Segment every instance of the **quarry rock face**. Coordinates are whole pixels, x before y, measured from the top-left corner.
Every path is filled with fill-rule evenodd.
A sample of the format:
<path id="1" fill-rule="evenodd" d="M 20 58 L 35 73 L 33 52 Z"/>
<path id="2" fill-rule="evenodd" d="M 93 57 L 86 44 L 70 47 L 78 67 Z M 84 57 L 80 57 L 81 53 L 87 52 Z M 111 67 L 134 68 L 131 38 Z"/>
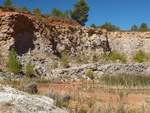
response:
<path id="1" fill-rule="evenodd" d="M 86 56 L 91 61 L 92 57 L 96 54 L 96 55 L 100 61 L 105 50 L 101 46 L 101 42 L 106 42 L 107 38 L 111 49 L 111 51 L 115 51 L 125 55 L 129 62 L 134 55 L 140 50 L 142 50 L 146 53 L 150 53 L 150 32 L 109 32 L 104 29 L 98 29 L 94 28 L 82 27 L 76 22 L 72 21 L 63 20 L 48 18 L 43 17 L 43 19 L 47 19 L 50 23 L 46 24 L 40 21 L 37 21 L 35 15 L 26 14 L 15 12 L 11 12 L 0 9 L 0 53 L 6 57 L 11 48 L 14 48 L 17 52 L 19 61 L 22 67 L 26 67 L 25 66 L 27 62 L 31 62 L 37 74 L 44 76 L 51 76 L 62 75 L 58 72 L 63 70 L 52 69 L 54 64 L 61 59 L 61 54 L 65 49 L 69 53 L 68 57 L 74 58 L 80 55 Z M 142 73 L 144 74 L 150 71 L 146 71 L 148 66 L 145 63 L 146 68 L 142 68 L 143 70 L 138 72 L 135 68 L 133 68 L 137 66 L 131 65 L 131 66 L 127 64 L 123 65 L 114 64 L 112 65 L 108 64 L 112 68 L 104 68 L 105 65 L 99 66 L 93 70 L 96 73 L 101 75 L 103 73 L 107 74 L 111 73 L 115 73 L 124 74 L 120 72 L 127 72 L 131 74 L 135 71 L 135 73 Z M 83 75 L 88 67 L 82 68 L 83 66 L 79 65 L 78 69 L 71 71 L 67 72 L 68 76 L 73 74 L 76 75 Z M 129 67 L 130 67 L 136 70 L 129 71 Z M 115 71 L 119 69 L 123 71 Z M 94 67 L 98 66 L 93 64 Z M 118 66 L 119 67 L 114 67 L 114 65 Z M 60 67 L 59 63 L 57 67 Z M 101 69 L 102 67 L 102 71 L 97 69 Z M 87 62 L 90 63 L 92 62 Z M 64 73 L 66 72 L 61 72 Z"/>
<path id="2" fill-rule="evenodd" d="M 53 23 L 46 25 L 42 23 L 35 20 L 32 15 L 23 14 L 15 12 L 8 12 L 0 11 L 0 50 L 1 54 L 6 55 L 11 48 L 15 48 L 16 52 L 17 50 L 18 55 L 22 55 L 27 53 L 36 52 L 41 52 L 52 53 L 52 54 L 58 51 L 62 51 L 66 49 L 70 50 L 72 54 L 76 54 L 79 51 L 84 51 L 84 52 L 87 56 L 92 54 L 95 52 L 100 55 L 103 53 L 103 49 L 100 46 L 100 41 L 106 40 L 106 37 L 108 37 L 109 43 L 112 50 L 112 51 L 116 51 L 120 53 L 124 53 L 128 58 L 132 57 L 135 54 L 140 50 L 142 50 L 147 53 L 150 53 L 150 44 L 149 46 L 150 38 L 150 32 L 108 32 L 105 30 L 98 29 L 92 28 L 84 28 L 78 25 L 74 25 L 74 23 L 72 23 L 72 25 L 65 24 L 61 25 L 56 22 L 55 26 Z M 93 52 L 94 44 L 95 44 L 98 48 L 97 47 Z M 54 21 L 49 21 L 52 22 Z"/>

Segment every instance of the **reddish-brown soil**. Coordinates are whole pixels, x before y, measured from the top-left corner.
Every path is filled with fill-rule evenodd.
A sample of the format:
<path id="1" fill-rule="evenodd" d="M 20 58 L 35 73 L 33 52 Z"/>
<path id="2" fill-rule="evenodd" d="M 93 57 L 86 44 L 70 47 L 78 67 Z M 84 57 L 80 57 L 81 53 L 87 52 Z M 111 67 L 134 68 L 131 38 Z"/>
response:
<path id="1" fill-rule="evenodd" d="M 80 26 L 81 28 L 81 25 L 77 22 L 72 20 L 66 19 L 59 19 L 51 17 L 45 18 L 47 17 L 43 17 L 41 18 L 47 20 L 51 23 L 49 24 L 61 25 L 59 24 L 67 25 Z M 9 11 L 9 10 L 0 9 L 0 15 L 4 13 L 9 14 L 19 14 L 17 13 L 25 15 L 30 18 L 34 20 L 35 20 L 36 16 L 37 15 L 31 14 L 30 14 L 18 12 Z"/>
<path id="2" fill-rule="evenodd" d="M 106 108 L 110 105 L 114 110 L 119 109 L 120 106 L 123 105 L 125 110 L 141 110 L 142 108 L 150 110 L 150 98 L 149 91 L 138 92 L 138 90 L 133 91 L 127 90 L 129 91 L 123 91 L 122 89 L 123 94 L 122 99 L 120 93 L 121 91 L 111 88 L 107 89 L 107 90 L 104 88 L 99 88 L 101 87 L 97 84 L 91 84 L 83 83 L 79 82 L 81 83 L 67 83 L 53 84 L 55 83 L 49 84 L 38 84 L 38 89 L 40 92 L 41 93 L 47 95 L 47 93 L 49 90 L 53 90 L 56 94 L 68 94 L 72 95 L 72 98 L 70 102 L 70 107 L 75 109 L 76 107 L 81 108 L 82 106 L 86 107 L 89 111 L 94 109 L 95 113 L 96 113 L 99 108 Z"/>

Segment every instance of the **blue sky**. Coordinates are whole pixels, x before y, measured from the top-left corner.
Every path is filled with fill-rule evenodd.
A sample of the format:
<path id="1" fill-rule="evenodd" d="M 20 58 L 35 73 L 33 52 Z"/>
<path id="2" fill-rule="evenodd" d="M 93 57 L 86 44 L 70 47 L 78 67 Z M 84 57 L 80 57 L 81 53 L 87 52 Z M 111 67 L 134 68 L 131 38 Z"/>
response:
<path id="1" fill-rule="evenodd" d="M 111 22 L 112 24 L 120 27 L 120 29 L 125 30 L 129 30 L 133 24 L 135 24 L 139 27 L 143 22 L 147 24 L 150 29 L 150 0 L 85 0 L 88 4 L 90 7 L 89 16 L 89 20 L 86 24 L 87 27 L 94 23 L 98 26 L 104 24 L 107 20 L 107 22 Z M 14 3 L 12 4 L 16 4 L 22 7 L 24 6 L 28 7 L 32 12 L 34 8 L 34 7 L 38 7 L 41 9 L 42 13 L 51 13 L 52 8 L 55 7 L 63 12 L 67 9 L 73 9 L 74 7 L 73 5 L 79 0 L 10 0 Z M 3 5 L 4 0 L 0 0 L 0 5 Z"/>

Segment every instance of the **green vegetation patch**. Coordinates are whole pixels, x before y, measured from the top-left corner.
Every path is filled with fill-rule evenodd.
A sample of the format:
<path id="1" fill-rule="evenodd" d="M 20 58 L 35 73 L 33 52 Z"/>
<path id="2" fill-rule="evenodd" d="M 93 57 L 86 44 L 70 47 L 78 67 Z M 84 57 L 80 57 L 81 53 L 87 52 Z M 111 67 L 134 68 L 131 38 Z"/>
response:
<path id="1" fill-rule="evenodd" d="M 140 63 L 145 62 L 143 61 L 147 58 L 149 58 L 148 55 L 146 55 L 142 50 L 138 50 L 140 51 L 134 56 L 133 55 L 133 60 L 139 62 Z M 147 59 L 147 60 L 148 60 L 149 59 Z"/>
<path id="2" fill-rule="evenodd" d="M 14 52 L 14 48 L 12 48 L 8 55 L 8 59 L 7 63 L 8 67 L 8 71 L 10 71 L 16 74 L 18 74 L 20 71 L 20 65 L 18 60 L 17 59 L 17 54 L 15 50 Z"/>
<path id="3" fill-rule="evenodd" d="M 92 79 L 96 78 L 95 77 L 95 76 L 92 70 L 90 69 L 88 69 L 86 73 L 86 77 L 87 76 Z"/>
<path id="4" fill-rule="evenodd" d="M 106 60 L 110 60 L 114 61 L 119 60 L 123 63 L 126 63 L 127 61 L 126 56 L 123 54 L 121 54 L 117 52 L 111 52 L 108 56 L 105 52 L 103 55 L 103 59 Z"/>
<path id="5" fill-rule="evenodd" d="M 27 63 L 24 71 L 26 76 L 30 76 L 34 74 L 34 70 L 32 65 L 29 61 L 29 63 Z"/>

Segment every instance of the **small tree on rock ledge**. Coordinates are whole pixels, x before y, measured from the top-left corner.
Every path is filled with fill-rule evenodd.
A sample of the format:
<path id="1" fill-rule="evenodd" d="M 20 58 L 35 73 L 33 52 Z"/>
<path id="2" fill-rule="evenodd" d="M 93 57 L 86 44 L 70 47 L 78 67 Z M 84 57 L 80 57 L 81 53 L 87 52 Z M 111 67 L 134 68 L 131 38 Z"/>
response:
<path id="1" fill-rule="evenodd" d="M 8 67 L 8 71 L 10 71 L 16 74 L 18 74 L 20 71 L 20 65 L 18 60 L 17 59 L 17 54 L 15 50 L 14 52 L 14 48 L 12 48 L 8 55 L 8 62 L 7 63 Z"/>
<path id="2" fill-rule="evenodd" d="M 34 13 L 38 15 L 42 12 L 41 11 L 39 7 L 35 7 L 33 10 L 33 14 Z"/>
<path id="3" fill-rule="evenodd" d="M 26 64 L 25 73 L 26 76 L 30 76 L 34 74 L 34 72 L 32 64 L 30 62 Z"/>

